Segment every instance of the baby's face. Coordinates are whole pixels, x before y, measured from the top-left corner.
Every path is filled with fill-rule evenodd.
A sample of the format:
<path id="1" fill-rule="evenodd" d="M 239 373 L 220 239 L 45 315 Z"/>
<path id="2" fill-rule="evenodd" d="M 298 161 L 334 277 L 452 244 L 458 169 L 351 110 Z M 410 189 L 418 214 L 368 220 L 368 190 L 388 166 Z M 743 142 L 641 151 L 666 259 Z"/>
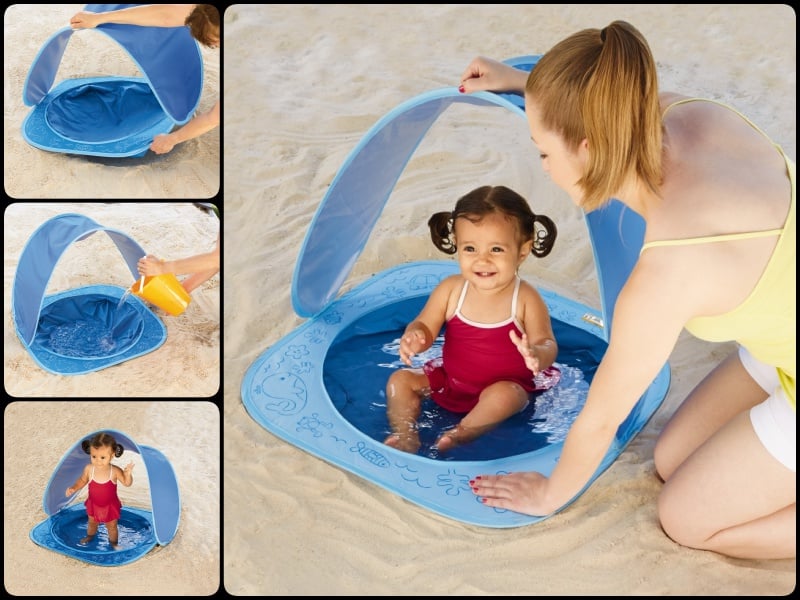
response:
<path id="1" fill-rule="evenodd" d="M 113 458 L 113 450 L 108 446 L 104 446 L 99 448 L 92 447 L 90 451 L 91 464 L 98 467 L 103 466 L 108 466 Z"/>

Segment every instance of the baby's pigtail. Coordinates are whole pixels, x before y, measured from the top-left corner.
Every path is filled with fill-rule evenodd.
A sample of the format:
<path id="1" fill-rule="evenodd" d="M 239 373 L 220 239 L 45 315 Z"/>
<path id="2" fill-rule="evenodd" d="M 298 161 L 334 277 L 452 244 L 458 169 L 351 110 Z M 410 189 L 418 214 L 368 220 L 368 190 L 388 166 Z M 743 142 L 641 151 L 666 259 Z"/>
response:
<path id="1" fill-rule="evenodd" d="M 546 256 L 551 252 L 557 237 L 557 228 L 555 224 L 549 217 L 542 215 L 534 215 L 534 226 L 532 252 L 538 259 Z"/>
<path id="2" fill-rule="evenodd" d="M 439 212 L 432 215 L 428 222 L 432 242 L 438 249 L 447 254 L 451 255 L 456 253 L 457 249 L 452 237 L 452 213 L 448 212 Z"/>

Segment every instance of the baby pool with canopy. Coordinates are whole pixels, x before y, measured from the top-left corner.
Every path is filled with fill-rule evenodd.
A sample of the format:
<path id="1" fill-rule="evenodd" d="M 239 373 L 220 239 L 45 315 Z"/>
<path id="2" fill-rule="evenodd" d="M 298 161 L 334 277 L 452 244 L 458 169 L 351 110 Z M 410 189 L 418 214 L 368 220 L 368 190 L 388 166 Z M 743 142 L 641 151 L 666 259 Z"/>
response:
<path id="1" fill-rule="evenodd" d="M 180 494 L 174 470 L 165 455 L 155 448 L 138 444 L 127 434 L 114 430 L 103 430 L 90 433 L 78 440 L 64 455 L 51 477 L 44 493 L 43 508 L 48 517 L 31 529 L 30 538 L 38 545 L 82 561 L 101 566 L 120 566 L 139 559 L 157 545 L 165 546 L 175 537 L 180 519 Z M 93 539 L 84 546 L 78 542 L 85 536 L 88 517 L 83 503 L 71 504 L 78 494 L 67 497 L 64 493 L 80 476 L 89 459 L 82 447 L 82 442 L 101 432 L 110 433 L 125 451 L 139 454 L 143 460 L 150 491 L 151 509 L 137 508 L 123 505 L 118 523 L 119 533 L 119 549 L 114 549 L 108 542 L 105 526 L 101 525 Z"/>
<path id="2" fill-rule="evenodd" d="M 192 37 L 187 27 L 149 27 L 119 24 L 104 24 L 92 29 L 78 31 L 66 26 L 55 33 L 45 42 L 32 64 L 23 87 L 23 102 L 33 107 L 23 122 L 22 135 L 29 144 L 46 151 L 107 157 L 140 157 L 146 154 L 155 135 L 169 133 L 175 125 L 182 125 L 190 120 L 198 105 L 203 85 L 203 63 L 198 44 Z M 108 76 L 67 79 L 52 87 L 66 48 L 73 34 L 98 35 L 96 31 L 109 37 L 120 45 L 138 67 L 143 77 Z M 87 4 L 83 10 L 96 13 L 138 6 L 129 4 Z"/>
<path id="3" fill-rule="evenodd" d="M 310 319 L 262 353 L 247 370 L 240 389 L 243 402 L 250 416 L 268 431 L 306 451 L 439 514 L 473 525 L 506 528 L 536 523 L 550 516 L 530 516 L 484 506 L 467 482 L 477 474 L 535 470 L 549 476 L 560 455 L 564 437 L 548 435 L 534 409 L 520 419 L 513 418 L 478 440 L 448 453 L 444 461 L 436 456 L 404 453 L 381 443 L 388 432 L 384 406 L 379 403 L 388 374 L 386 366 L 397 368 L 396 343 L 406 324 L 415 316 L 437 283 L 459 269 L 455 261 L 424 261 L 405 263 L 380 272 L 346 293 L 337 297 L 403 170 L 430 127 L 453 104 L 503 108 L 524 117 L 523 97 L 485 92 L 467 95 L 450 88 L 427 92 L 402 104 L 377 121 L 352 151 L 331 184 L 310 225 L 293 273 L 292 302 L 296 314 Z M 562 381 L 530 404 L 551 406 L 554 417 L 574 419 L 608 343 L 616 298 L 638 257 L 644 233 L 644 220 L 614 199 L 606 207 L 584 214 L 592 247 L 600 290 L 601 311 L 537 286 L 548 307 L 560 349 L 556 363 L 562 371 Z M 669 364 L 665 365 L 616 432 L 615 439 L 589 483 L 556 513 L 572 503 L 609 467 L 660 406 L 669 388 Z M 423 445 L 447 424 L 447 415 L 424 413 L 419 426 Z M 524 71 L 534 67 L 539 56 L 522 56 L 505 62 Z M 375 403 L 380 415 L 374 423 L 363 415 L 375 414 Z M 568 410 L 561 408 L 566 397 L 573 397 Z"/>
<path id="4" fill-rule="evenodd" d="M 123 287 L 103 284 L 83 286 L 49 295 L 45 295 L 52 274 L 60 258 L 71 245 L 99 232 L 105 232 L 114 243 L 125 261 L 134 281 L 138 278 L 137 262 L 146 253 L 137 242 L 121 231 L 103 226 L 82 214 L 66 213 L 49 219 L 32 234 L 21 254 L 13 282 L 11 305 L 17 335 L 37 364 L 49 372 L 62 375 L 76 375 L 99 370 L 148 353 L 160 347 L 166 339 L 167 331 L 161 320 L 144 302 L 134 295 L 126 295 Z"/>

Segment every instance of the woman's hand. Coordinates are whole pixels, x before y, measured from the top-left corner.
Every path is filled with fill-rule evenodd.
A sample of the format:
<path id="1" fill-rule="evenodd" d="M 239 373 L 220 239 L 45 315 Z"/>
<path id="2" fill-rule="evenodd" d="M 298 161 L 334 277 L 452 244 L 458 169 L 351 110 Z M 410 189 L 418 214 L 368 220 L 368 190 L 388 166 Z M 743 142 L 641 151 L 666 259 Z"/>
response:
<path id="1" fill-rule="evenodd" d="M 463 93 L 471 93 L 479 91 L 510 92 L 523 94 L 528 73 L 496 60 L 479 56 L 472 60 L 462 74 L 459 89 Z"/>
<path id="2" fill-rule="evenodd" d="M 96 13 L 83 11 L 75 14 L 70 20 L 70 26 L 74 29 L 93 28 L 102 23 Z"/>
<path id="3" fill-rule="evenodd" d="M 148 255 L 138 260 L 137 267 L 138 271 L 141 276 L 155 276 L 167 273 L 168 272 L 164 264 L 164 261 L 153 256 Z"/>
<path id="4" fill-rule="evenodd" d="M 480 497 L 485 506 L 510 510 L 524 514 L 536 516 L 544 516 L 549 514 L 557 508 L 548 506 L 545 498 L 548 478 L 537 472 L 518 472 L 505 475 L 481 475 L 470 481 L 470 485 L 474 494 Z"/>
<path id="5" fill-rule="evenodd" d="M 150 146 L 150 150 L 157 154 L 162 154 L 170 152 L 176 144 L 173 138 L 170 134 L 161 134 L 156 136 Z"/>

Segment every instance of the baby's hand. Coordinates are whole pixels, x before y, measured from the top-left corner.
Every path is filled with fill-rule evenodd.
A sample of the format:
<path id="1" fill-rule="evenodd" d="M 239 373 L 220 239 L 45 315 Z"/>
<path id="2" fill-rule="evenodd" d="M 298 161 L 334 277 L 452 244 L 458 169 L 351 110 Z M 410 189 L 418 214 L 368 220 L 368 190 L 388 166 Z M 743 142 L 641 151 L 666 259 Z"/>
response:
<path id="1" fill-rule="evenodd" d="M 66 497 L 68 497 L 74 494 L 75 492 L 74 488 L 70 487 L 66 489 Z"/>
<path id="2" fill-rule="evenodd" d="M 512 330 L 508 332 L 511 340 L 516 346 L 518 350 L 523 357 L 526 366 L 532 371 L 534 376 L 538 375 L 540 368 L 540 364 L 539 359 L 536 355 L 534 348 L 531 347 L 528 341 L 527 334 L 523 332 L 522 337 L 518 336 L 515 331 Z"/>
<path id="3" fill-rule="evenodd" d="M 132 462 L 131 462 L 124 468 L 124 472 L 127 473 L 131 473 L 134 467 L 134 463 Z"/>
<path id="4" fill-rule="evenodd" d="M 408 366 L 412 366 L 411 360 L 417 353 L 426 349 L 427 345 L 426 332 L 422 329 L 412 329 L 405 332 L 401 338 L 400 347 L 400 356 L 402 361 Z"/>

